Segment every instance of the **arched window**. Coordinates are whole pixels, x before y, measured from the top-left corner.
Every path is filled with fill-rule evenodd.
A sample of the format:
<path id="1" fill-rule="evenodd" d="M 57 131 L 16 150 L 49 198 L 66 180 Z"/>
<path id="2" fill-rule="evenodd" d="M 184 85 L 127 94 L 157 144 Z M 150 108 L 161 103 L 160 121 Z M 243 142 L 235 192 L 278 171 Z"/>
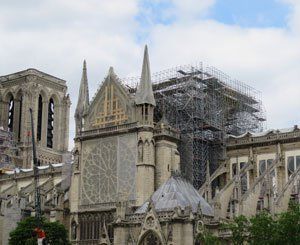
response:
<path id="1" fill-rule="evenodd" d="M 14 114 L 14 99 L 12 95 L 11 95 L 9 100 L 8 109 L 8 129 L 11 133 L 13 130 Z"/>
<path id="2" fill-rule="evenodd" d="M 18 141 L 22 140 L 21 139 L 21 131 L 22 127 L 21 129 L 22 121 L 22 108 L 23 100 L 23 96 L 21 95 L 19 99 L 19 118 L 18 133 Z"/>
<path id="3" fill-rule="evenodd" d="M 71 236 L 72 240 L 76 240 L 77 238 L 77 225 L 75 221 L 73 219 L 71 226 Z"/>
<path id="4" fill-rule="evenodd" d="M 42 122 L 43 106 L 43 102 L 42 97 L 43 96 L 39 95 L 38 104 L 38 112 L 37 129 L 37 140 L 39 141 L 41 140 L 42 132 Z"/>
<path id="5" fill-rule="evenodd" d="M 140 140 L 138 143 L 138 162 L 143 162 L 143 142 Z"/>
<path id="6" fill-rule="evenodd" d="M 53 137 L 54 119 L 54 103 L 53 98 L 50 98 L 48 108 L 48 118 L 47 135 L 47 147 L 52 148 L 53 148 Z"/>
<path id="7" fill-rule="evenodd" d="M 143 239 L 139 244 L 140 245 L 160 245 L 162 244 L 158 236 L 153 232 L 150 232 L 146 234 Z"/>

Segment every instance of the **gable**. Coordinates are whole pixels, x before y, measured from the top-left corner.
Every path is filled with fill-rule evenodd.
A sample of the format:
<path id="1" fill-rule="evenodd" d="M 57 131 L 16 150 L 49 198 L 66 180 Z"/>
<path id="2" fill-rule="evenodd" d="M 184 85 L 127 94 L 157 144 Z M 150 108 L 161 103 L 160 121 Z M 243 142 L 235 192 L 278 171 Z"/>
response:
<path id="1" fill-rule="evenodd" d="M 114 126 L 126 123 L 134 122 L 134 101 L 130 97 L 129 93 L 125 89 L 118 79 L 116 75 L 110 73 L 106 78 L 104 82 L 97 93 L 89 108 L 89 110 L 85 119 L 85 130 Z"/>

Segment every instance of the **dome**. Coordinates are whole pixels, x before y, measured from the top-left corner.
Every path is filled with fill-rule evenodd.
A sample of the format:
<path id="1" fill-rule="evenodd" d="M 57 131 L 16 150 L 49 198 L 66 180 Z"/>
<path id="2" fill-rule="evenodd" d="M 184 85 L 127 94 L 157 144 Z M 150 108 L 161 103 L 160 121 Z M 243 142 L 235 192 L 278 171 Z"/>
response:
<path id="1" fill-rule="evenodd" d="M 151 201 L 152 201 L 156 211 L 170 211 L 177 207 L 184 209 L 189 206 L 192 208 L 192 212 L 196 213 L 198 209 L 198 205 L 200 204 L 202 214 L 209 216 L 213 216 L 213 209 L 191 184 L 186 180 L 178 176 L 172 176 L 156 191 L 155 191 L 151 197 Z M 145 213 L 149 205 L 149 201 L 146 201 L 141 207 L 137 209 L 136 213 Z"/>

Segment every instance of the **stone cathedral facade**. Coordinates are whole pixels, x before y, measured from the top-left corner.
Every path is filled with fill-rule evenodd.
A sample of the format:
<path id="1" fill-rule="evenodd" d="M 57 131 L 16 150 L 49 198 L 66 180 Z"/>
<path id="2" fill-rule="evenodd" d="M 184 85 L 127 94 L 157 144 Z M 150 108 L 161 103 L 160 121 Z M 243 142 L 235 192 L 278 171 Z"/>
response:
<path id="1" fill-rule="evenodd" d="M 14 163 L 16 167 L 30 168 L 32 163 L 31 130 L 31 123 L 30 119 L 29 108 L 32 108 L 35 128 L 35 137 L 37 144 L 38 161 L 43 165 L 53 163 L 60 163 L 63 159 L 63 154 L 68 151 L 69 127 L 69 121 L 70 99 L 67 90 L 66 81 L 34 69 L 29 69 L 23 71 L 0 77 L 0 126 L 4 129 L 12 133 L 14 142 L 19 149 L 18 156 Z"/>
<path id="2" fill-rule="evenodd" d="M 179 132 L 169 126 L 167 121 L 164 117 L 154 125 L 153 118 L 155 103 L 151 82 L 148 52 L 146 46 L 145 50 L 140 83 L 134 96 L 120 81 L 111 67 L 107 76 L 93 99 L 89 103 L 89 96 L 86 63 L 84 65 L 77 107 L 75 115 L 76 127 L 74 170 L 71 181 L 70 198 L 70 219 L 71 241 L 75 244 L 193 244 L 196 230 L 195 222 L 200 224 L 204 219 L 211 220 L 213 213 L 212 208 L 197 192 L 192 185 L 180 178 L 180 159 L 177 147 Z"/>
<path id="3" fill-rule="evenodd" d="M 180 156 L 178 148 L 181 132 L 171 127 L 163 111 L 160 119 L 154 120 L 154 111 L 157 102 L 153 94 L 148 51 L 145 47 L 141 76 L 137 89 L 129 88 L 122 83 L 112 67 L 93 98 L 90 101 L 86 61 L 84 62 L 75 114 L 76 133 L 72 160 L 68 157 L 69 117 L 70 102 L 65 81 L 37 70 L 31 69 L 0 77 L 0 123 L 1 129 L 12 136 L 18 150 L 13 159 L 14 168 L 7 170 L 0 168 L 0 245 L 8 244 L 9 233 L 20 219 L 34 214 L 34 191 L 30 119 L 28 111 L 32 107 L 34 121 L 39 163 L 41 202 L 43 215 L 51 221 L 59 221 L 65 225 L 69 231 L 69 237 L 72 244 L 133 245 L 183 245 L 201 244 L 201 236 L 207 229 L 226 243 L 232 234 L 222 228 L 221 224 L 228 222 L 237 215 L 252 216 L 265 209 L 272 214 L 286 211 L 291 200 L 300 204 L 300 129 L 296 124 L 293 128 L 255 133 L 247 132 L 238 136 L 226 135 L 226 158 L 217 162 L 218 168 L 212 174 L 207 163 L 205 182 L 200 189 L 195 189 L 189 180 L 182 178 Z"/>

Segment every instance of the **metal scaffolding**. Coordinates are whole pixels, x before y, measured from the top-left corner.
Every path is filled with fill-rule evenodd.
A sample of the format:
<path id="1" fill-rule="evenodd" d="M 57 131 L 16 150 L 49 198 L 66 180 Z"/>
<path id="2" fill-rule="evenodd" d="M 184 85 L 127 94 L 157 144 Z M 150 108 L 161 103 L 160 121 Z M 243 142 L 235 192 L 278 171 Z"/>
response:
<path id="1" fill-rule="evenodd" d="M 16 143 L 13 139 L 13 133 L 0 127 L 0 170 L 4 170 L 2 171 L 13 169 L 15 166 L 16 161 L 17 163 L 18 155 L 17 157 L 18 147 L 17 148 Z"/>
<path id="2" fill-rule="evenodd" d="M 169 123 L 174 127 L 180 130 L 181 134 L 181 141 L 179 145 L 179 149 L 181 157 L 182 174 L 186 177 L 191 180 L 195 188 L 199 188 L 204 183 L 206 175 L 207 165 L 209 163 L 210 175 L 214 172 L 221 161 L 225 160 L 225 138 L 226 134 L 232 134 L 237 135 L 247 131 L 256 132 L 263 130 L 264 121 L 266 120 L 260 96 L 260 92 L 241 82 L 230 78 L 230 77 L 213 67 L 204 67 L 202 63 L 194 65 L 182 66 L 152 74 L 153 89 L 157 105 L 155 111 L 155 122 L 159 121 L 163 111 Z M 124 80 L 126 84 L 137 84 L 137 78 Z M 130 91 L 134 92 L 135 88 Z"/>

